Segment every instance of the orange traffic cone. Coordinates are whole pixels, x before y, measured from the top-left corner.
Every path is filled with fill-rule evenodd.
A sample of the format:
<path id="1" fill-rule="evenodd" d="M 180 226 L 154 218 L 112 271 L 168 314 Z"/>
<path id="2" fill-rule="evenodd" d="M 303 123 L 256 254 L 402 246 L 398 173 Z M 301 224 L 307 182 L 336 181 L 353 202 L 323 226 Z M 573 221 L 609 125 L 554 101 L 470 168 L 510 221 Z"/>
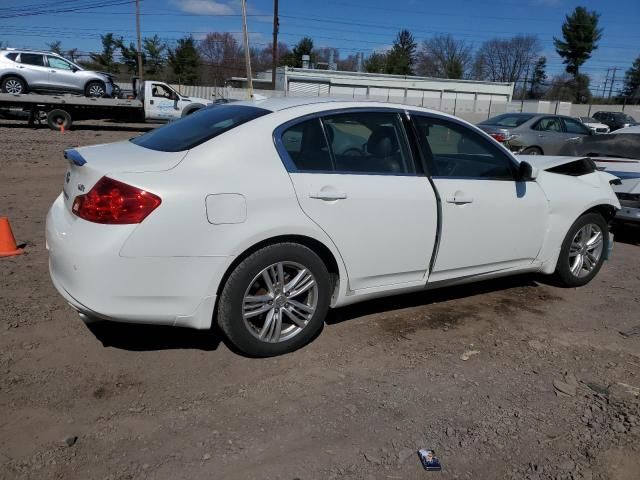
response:
<path id="1" fill-rule="evenodd" d="M 22 254 L 23 250 L 18 248 L 7 217 L 0 217 L 0 257 L 4 257 L 18 255 Z"/>
<path id="2" fill-rule="evenodd" d="M 64 124 L 60 124 L 60 133 L 64 134 L 65 132 Z"/>

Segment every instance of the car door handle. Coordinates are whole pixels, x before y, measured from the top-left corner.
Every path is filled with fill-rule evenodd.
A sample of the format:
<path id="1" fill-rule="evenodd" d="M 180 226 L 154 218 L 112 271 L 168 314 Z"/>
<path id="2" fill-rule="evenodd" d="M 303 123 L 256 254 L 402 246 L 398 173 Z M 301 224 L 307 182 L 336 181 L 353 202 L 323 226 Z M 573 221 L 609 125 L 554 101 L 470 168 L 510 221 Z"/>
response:
<path id="1" fill-rule="evenodd" d="M 580 137 L 570 137 L 572 138 L 568 138 L 567 141 L 576 141 L 580 140 Z"/>
<path id="2" fill-rule="evenodd" d="M 473 197 L 464 193 L 465 192 L 457 191 L 454 195 L 446 198 L 447 203 L 451 203 L 459 205 L 468 204 L 473 202 Z"/>
<path id="3" fill-rule="evenodd" d="M 150 100 L 149 104 L 150 103 L 152 106 L 154 104 L 154 100 Z"/>
<path id="4" fill-rule="evenodd" d="M 56 73 L 56 71 L 55 70 L 51 70 L 48 72 L 52 73 Z"/>
<path id="5" fill-rule="evenodd" d="M 541 138 L 545 136 L 542 134 L 537 134 L 539 135 L 537 136 Z"/>
<path id="6" fill-rule="evenodd" d="M 334 191 L 320 191 L 318 192 L 314 192 L 309 195 L 313 199 L 319 199 L 327 201 L 346 199 L 348 194 L 342 192 Z"/>

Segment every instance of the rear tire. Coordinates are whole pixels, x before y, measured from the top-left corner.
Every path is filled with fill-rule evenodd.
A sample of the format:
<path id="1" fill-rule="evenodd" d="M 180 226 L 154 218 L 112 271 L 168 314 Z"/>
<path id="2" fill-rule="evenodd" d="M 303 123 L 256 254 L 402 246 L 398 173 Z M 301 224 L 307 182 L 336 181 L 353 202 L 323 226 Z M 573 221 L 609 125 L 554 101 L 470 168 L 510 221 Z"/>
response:
<path id="1" fill-rule="evenodd" d="M 563 242 L 555 273 L 556 277 L 562 285 L 569 287 L 575 287 L 584 285 L 590 282 L 597 274 L 602 266 L 609 247 L 609 232 L 607 223 L 601 214 L 595 213 L 588 213 L 578 218 L 570 228 Z"/>
<path id="2" fill-rule="evenodd" d="M 3 93 L 18 94 L 27 94 L 28 90 L 26 82 L 19 77 L 15 76 L 6 76 L 2 81 L 0 88 Z"/>
<path id="3" fill-rule="evenodd" d="M 226 281 L 219 299 L 217 319 L 218 324 L 231 343 L 242 352 L 251 356 L 262 357 L 274 356 L 294 351 L 308 343 L 322 328 L 331 297 L 330 276 L 324 263 L 316 253 L 303 245 L 292 243 L 281 243 L 264 247 L 250 255 L 238 264 Z"/>
<path id="4" fill-rule="evenodd" d="M 47 123 L 50 129 L 58 131 L 62 131 L 63 126 L 65 130 L 69 130 L 72 124 L 72 120 L 71 115 L 67 112 L 63 110 L 59 109 L 55 109 L 48 112 L 47 117 Z"/>
<path id="5" fill-rule="evenodd" d="M 543 153 L 541 149 L 537 147 L 528 147 L 522 151 L 521 154 L 524 155 L 543 155 Z"/>
<path id="6" fill-rule="evenodd" d="M 85 88 L 85 96 L 90 97 L 100 98 L 106 96 L 106 88 L 105 84 L 101 81 L 90 81 Z"/>

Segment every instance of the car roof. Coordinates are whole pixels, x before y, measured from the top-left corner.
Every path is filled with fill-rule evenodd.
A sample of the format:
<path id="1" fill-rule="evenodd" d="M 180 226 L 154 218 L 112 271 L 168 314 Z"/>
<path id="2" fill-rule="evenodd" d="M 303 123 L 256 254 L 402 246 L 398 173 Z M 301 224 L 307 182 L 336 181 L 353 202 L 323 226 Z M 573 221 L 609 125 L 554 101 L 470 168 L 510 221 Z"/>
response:
<path id="1" fill-rule="evenodd" d="M 443 112 L 413 105 L 370 100 L 355 100 L 351 98 L 346 98 L 334 97 L 330 98 L 324 97 L 288 97 L 275 97 L 253 100 L 242 101 L 233 103 L 234 106 L 241 105 L 256 107 L 275 112 L 292 109 L 302 109 L 305 107 L 315 107 L 319 111 L 337 109 L 360 108 L 388 108 L 418 111 L 453 118 L 461 120 L 458 118 Z"/>
<path id="2" fill-rule="evenodd" d="M 61 56 L 61 55 L 54 52 L 48 51 L 43 51 L 30 49 L 14 48 L 3 48 L 5 49 L 0 49 L 0 51 L 12 52 L 19 53 L 33 53 L 37 54 L 48 55 Z"/>

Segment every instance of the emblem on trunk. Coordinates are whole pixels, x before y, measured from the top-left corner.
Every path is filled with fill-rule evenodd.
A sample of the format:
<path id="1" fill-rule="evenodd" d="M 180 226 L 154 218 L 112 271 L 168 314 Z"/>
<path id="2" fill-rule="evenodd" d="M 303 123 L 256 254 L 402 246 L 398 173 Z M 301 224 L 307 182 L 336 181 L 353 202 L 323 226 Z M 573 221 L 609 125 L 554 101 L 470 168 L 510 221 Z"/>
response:
<path id="1" fill-rule="evenodd" d="M 85 187 L 84 184 L 78 184 L 77 187 L 79 191 L 83 192 L 85 191 Z"/>

